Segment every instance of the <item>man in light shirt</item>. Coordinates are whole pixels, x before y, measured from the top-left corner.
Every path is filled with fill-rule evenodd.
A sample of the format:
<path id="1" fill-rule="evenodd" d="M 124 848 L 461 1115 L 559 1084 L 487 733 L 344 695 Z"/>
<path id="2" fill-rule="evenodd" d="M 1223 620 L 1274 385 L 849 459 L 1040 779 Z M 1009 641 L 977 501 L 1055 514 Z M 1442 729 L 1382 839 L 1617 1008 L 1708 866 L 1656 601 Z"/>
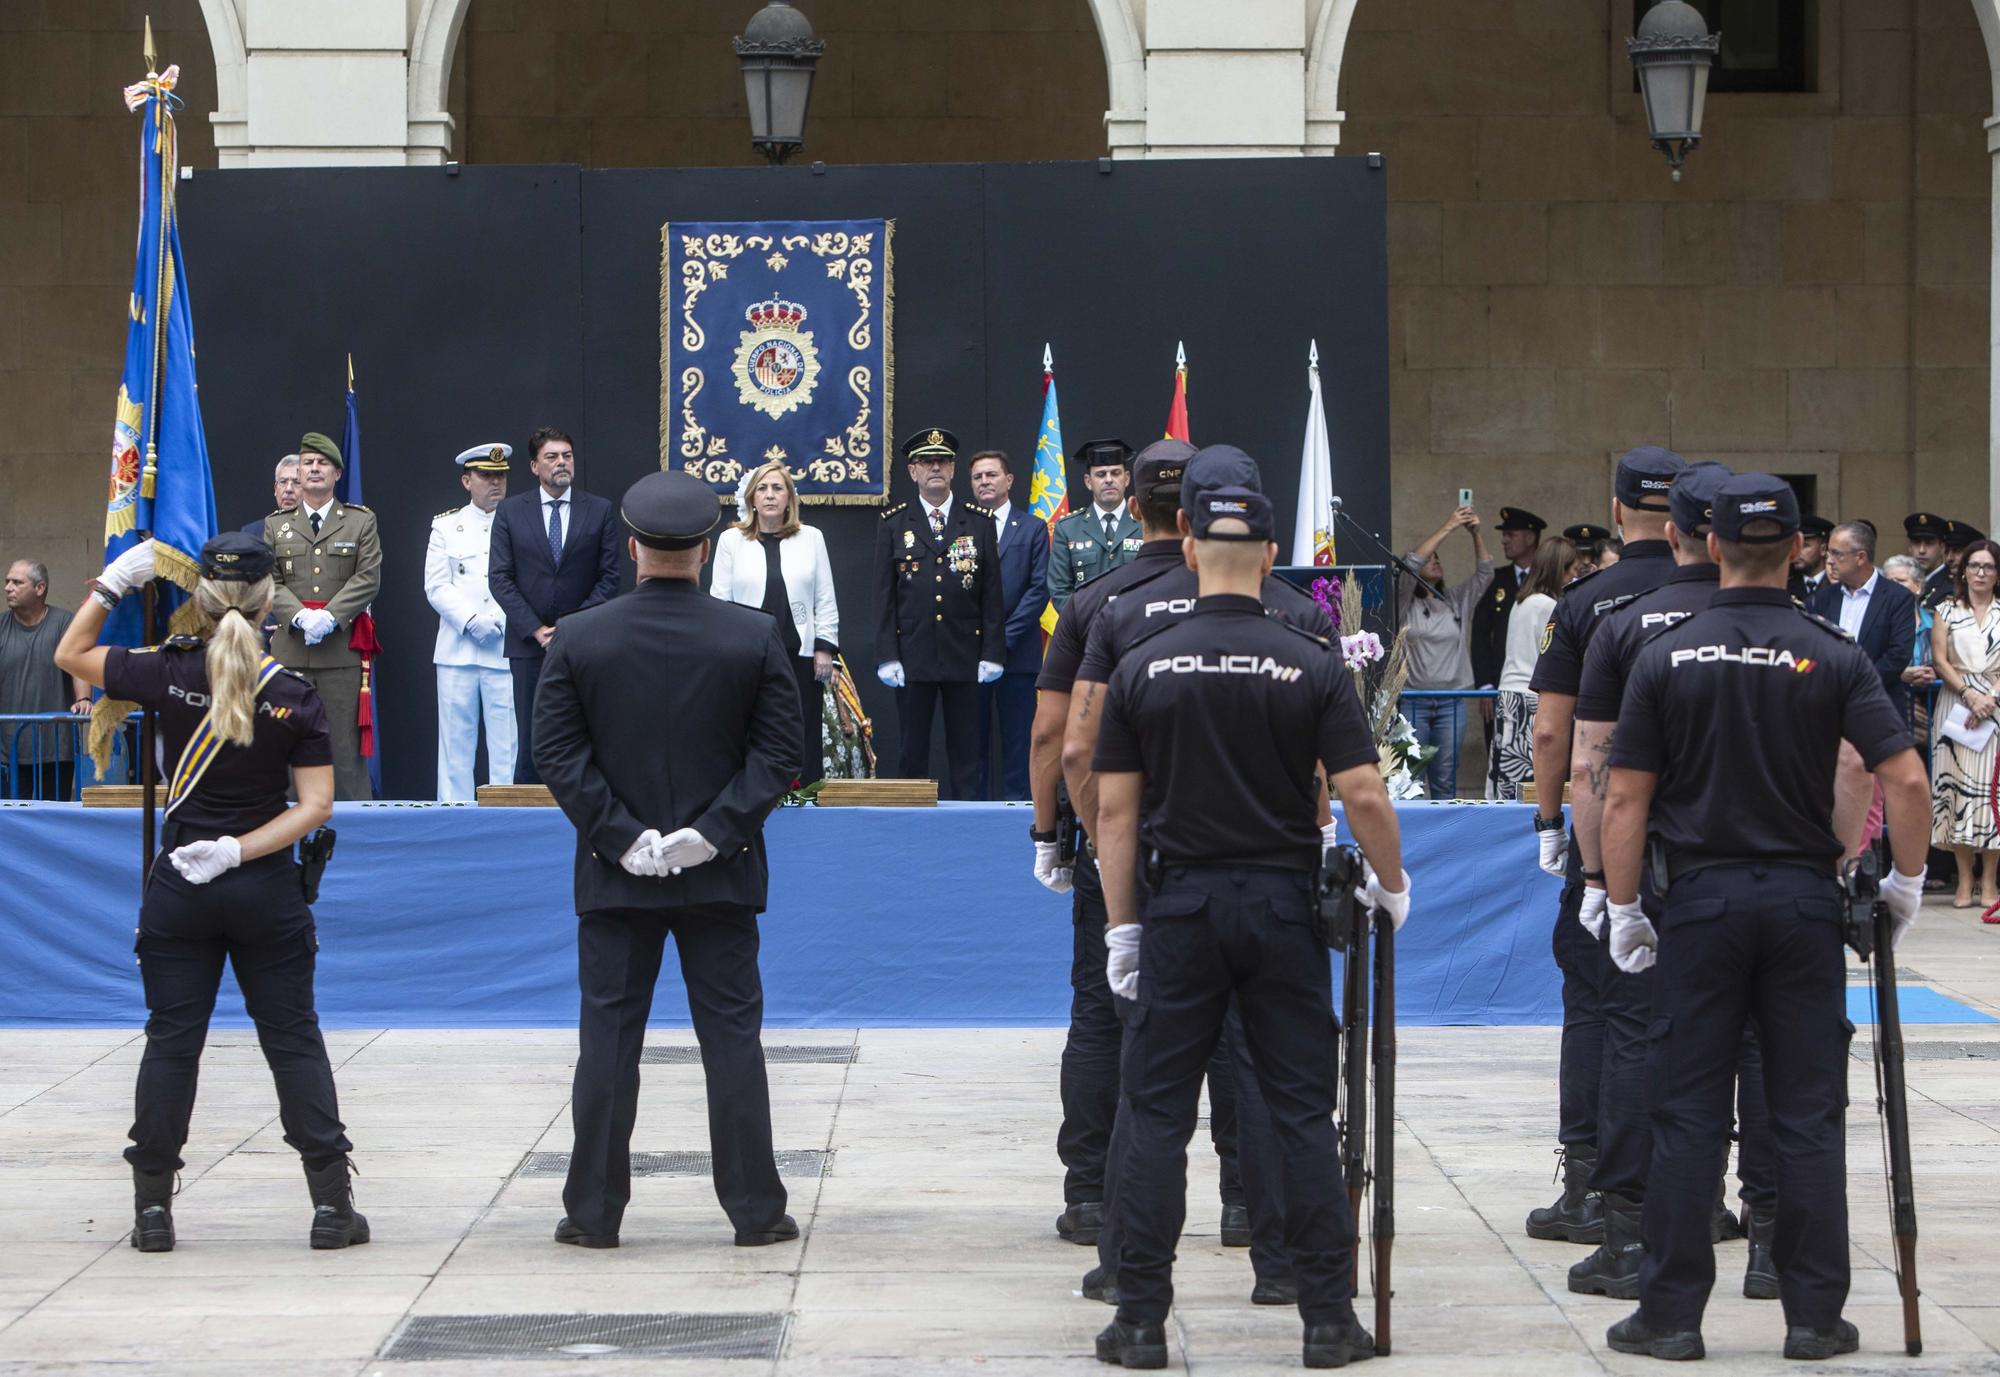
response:
<path id="1" fill-rule="evenodd" d="M 1805 605 L 1817 615 L 1840 626 L 1866 650 L 1875 663 L 1891 701 L 1900 710 L 1907 710 L 1907 693 L 1901 674 L 1910 662 L 1916 629 L 1916 601 L 1902 586 L 1882 577 L 1874 562 L 1877 536 L 1873 528 L 1859 522 L 1835 526 L 1826 544 L 1826 580 Z"/>

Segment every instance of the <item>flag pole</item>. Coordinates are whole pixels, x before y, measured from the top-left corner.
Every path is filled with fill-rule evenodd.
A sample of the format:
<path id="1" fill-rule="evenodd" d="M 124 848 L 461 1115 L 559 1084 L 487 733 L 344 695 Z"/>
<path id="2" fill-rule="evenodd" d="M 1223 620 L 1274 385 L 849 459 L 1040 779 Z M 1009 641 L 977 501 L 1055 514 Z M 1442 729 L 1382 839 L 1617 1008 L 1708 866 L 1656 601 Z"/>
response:
<path id="1" fill-rule="evenodd" d="M 168 163 L 164 155 L 164 112 L 158 87 L 153 90 L 156 151 L 161 152 L 161 182 L 159 190 L 154 311 L 156 324 L 147 410 L 147 438 L 140 492 L 142 500 L 153 499 L 156 488 L 158 419 L 166 340 L 167 301 L 164 289 L 166 268 L 166 193 L 170 191 Z M 151 872 L 156 848 L 157 747 L 158 711 L 149 705 L 142 714 L 139 749 L 142 798 L 142 891 Z M 142 645 L 151 646 L 157 643 L 158 593 L 154 580 L 148 579 L 142 593 Z M 143 51 L 149 78 L 158 74 L 157 52 L 149 15 L 145 17 Z M 150 528 L 138 532 L 140 540 L 150 536 Z"/>

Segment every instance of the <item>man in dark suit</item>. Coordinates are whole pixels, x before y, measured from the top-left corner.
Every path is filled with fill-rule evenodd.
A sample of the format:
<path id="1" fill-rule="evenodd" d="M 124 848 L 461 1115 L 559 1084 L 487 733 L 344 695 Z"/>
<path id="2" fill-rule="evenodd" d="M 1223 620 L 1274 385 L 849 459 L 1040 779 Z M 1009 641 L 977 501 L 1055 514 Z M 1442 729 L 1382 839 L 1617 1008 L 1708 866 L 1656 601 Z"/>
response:
<path id="1" fill-rule="evenodd" d="M 282 457 L 275 466 L 272 511 L 287 511 L 297 506 L 301 495 L 300 454 L 292 453 Z M 265 518 L 259 518 L 242 526 L 242 532 L 262 541 L 265 533 Z"/>
<path id="2" fill-rule="evenodd" d="M 674 937 L 705 1070 L 715 1189 L 740 1247 L 797 1238 L 773 1155 L 768 1089 L 760 1038 L 763 1004 L 756 916 L 766 906 L 768 871 L 761 827 L 800 768 L 799 701 L 793 673 L 771 618 L 758 609 L 704 596 L 698 583 L 720 507 L 711 488 L 683 472 L 655 472 L 628 489 L 621 508 L 639 584 L 632 594 L 578 614 L 551 643 L 541 673 L 534 733 L 540 774 L 577 831 L 574 877 L 582 1006 L 572 1105 L 575 1141 L 556 1241 L 587 1247 L 614 1247 L 630 1195 L 629 1142 L 636 1118 L 641 1050 L 666 936 Z"/>
<path id="3" fill-rule="evenodd" d="M 1897 710 L 1907 712 L 1907 691 L 1901 676 L 1911 662 L 1916 631 L 1916 603 L 1912 593 L 1881 575 L 1875 565 L 1876 533 L 1872 527 L 1858 522 L 1835 526 L 1826 543 L 1826 580 L 1805 605 L 1818 616 L 1835 623 L 1856 640 L 1872 659 Z"/>
<path id="4" fill-rule="evenodd" d="M 617 596 L 619 580 L 619 538 L 611 502 L 574 489 L 575 455 L 570 436 L 545 426 L 531 436 L 529 467 L 538 481 L 534 488 L 503 500 L 494 511 L 488 567 L 488 588 L 506 616 L 504 648 L 512 675 L 517 732 L 516 783 L 540 782 L 533 747 L 533 725 L 538 679 L 559 619 Z"/>
<path id="5" fill-rule="evenodd" d="M 968 470 L 975 500 L 993 513 L 1005 623 L 1004 673 L 997 682 L 979 687 L 978 798 L 988 798 L 992 729 L 997 711 L 1002 759 L 1002 799 L 1027 799 L 1029 739 L 1036 705 L 1035 683 L 1042 659 L 1039 619 L 1047 603 L 1046 576 L 1050 542 L 1044 524 L 1011 502 L 1012 475 L 1006 453 L 990 449 L 973 455 Z"/>
<path id="6" fill-rule="evenodd" d="M 1004 675 L 1005 616 L 992 517 L 984 508 L 955 501 L 951 488 L 959 442 L 953 433 L 935 428 L 917 431 L 902 447 L 911 479 L 918 486 L 918 500 L 883 512 L 875 554 L 877 678 L 897 692 L 900 733 L 899 777 L 928 779 L 932 725 L 939 702 L 943 704 L 947 765 L 940 796 L 952 800 L 977 799 L 978 685 L 996 682 Z"/>

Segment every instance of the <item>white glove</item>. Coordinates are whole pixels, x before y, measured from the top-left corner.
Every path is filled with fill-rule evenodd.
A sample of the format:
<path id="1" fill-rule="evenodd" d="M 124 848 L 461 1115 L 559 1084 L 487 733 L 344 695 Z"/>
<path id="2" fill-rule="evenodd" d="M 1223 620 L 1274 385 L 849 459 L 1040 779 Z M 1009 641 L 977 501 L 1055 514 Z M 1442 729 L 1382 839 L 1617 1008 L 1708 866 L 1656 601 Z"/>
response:
<path id="1" fill-rule="evenodd" d="M 1602 889 L 1585 887 L 1578 920 L 1594 941 L 1601 938 L 1606 917 L 1608 902 L 1608 892 Z"/>
<path id="2" fill-rule="evenodd" d="M 663 874 L 678 875 L 684 869 L 698 866 L 711 860 L 718 854 L 717 849 L 692 827 L 683 828 L 656 840 L 655 853 Z"/>
<path id="3" fill-rule="evenodd" d="M 1546 873 L 1559 878 L 1564 877 L 1568 838 L 1566 829 L 1557 828 L 1538 832 L 1537 837 L 1539 848 L 1539 868 Z"/>
<path id="4" fill-rule="evenodd" d="M 337 619 L 323 609 L 304 609 L 294 617 L 292 624 L 301 634 L 308 645 L 316 645 L 335 630 L 338 624 Z"/>
<path id="5" fill-rule="evenodd" d="M 1915 924 L 1921 905 L 1926 874 L 1922 872 L 1914 876 L 1905 876 L 1892 867 L 1888 875 L 1881 881 L 1880 892 L 1889 909 L 1892 923 L 1892 951 L 1899 946 L 1903 937 Z"/>
<path id="6" fill-rule="evenodd" d="M 1371 913 L 1386 915 L 1390 920 L 1393 930 L 1399 930 L 1408 916 L 1411 897 L 1411 880 L 1406 870 L 1401 873 L 1401 889 L 1393 892 L 1384 888 L 1379 877 L 1372 867 L 1366 867 L 1362 901 Z"/>
<path id="7" fill-rule="evenodd" d="M 154 575 L 153 541 L 149 539 L 135 545 L 120 555 L 99 575 L 97 582 L 111 597 L 118 598 L 150 581 Z"/>
<path id="8" fill-rule="evenodd" d="M 645 829 L 618 862 L 626 872 L 635 876 L 657 878 L 666 874 L 666 869 L 658 858 L 657 849 L 662 837 L 657 829 Z"/>
<path id="9" fill-rule="evenodd" d="M 1340 844 L 1338 818 L 1331 820 L 1320 829 L 1322 840 L 1322 855 Z"/>
<path id="10" fill-rule="evenodd" d="M 1142 927 L 1140 923 L 1132 922 L 1109 927 L 1106 935 L 1107 955 L 1106 980 L 1115 995 L 1136 1002 L 1138 991 L 1140 950 Z"/>
<path id="11" fill-rule="evenodd" d="M 997 663 L 983 660 L 978 663 L 977 670 L 977 679 L 979 684 L 989 684 L 997 681 L 1002 677 L 1004 670 L 1003 666 Z"/>
<path id="12" fill-rule="evenodd" d="M 1073 867 L 1058 865 L 1059 842 L 1035 842 L 1034 874 L 1037 881 L 1053 892 L 1060 894 L 1069 892 L 1072 888 Z"/>
<path id="13" fill-rule="evenodd" d="M 1636 901 L 1629 904 L 1608 903 L 1607 907 L 1610 925 L 1610 951 L 1615 964 L 1626 973 L 1640 973 L 1653 966 L 1656 958 L 1658 939 L 1656 931 L 1644 914 L 1641 904 Z"/>
<path id="14" fill-rule="evenodd" d="M 504 621 L 496 614 L 480 613 L 475 615 L 466 623 L 465 632 L 478 641 L 488 641 L 499 638 L 504 630 Z"/>
<path id="15" fill-rule="evenodd" d="M 195 885 L 205 884 L 241 864 L 242 856 L 239 840 L 231 835 L 216 839 L 197 841 L 185 845 L 170 853 L 169 860 L 184 879 Z"/>
<path id="16" fill-rule="evenodd" d="M 886 686 L 898 689 L 906 687 L 905 672 L 901 661 L 888 661 L 879 665 L 877 671 L 878 679 Z"/>

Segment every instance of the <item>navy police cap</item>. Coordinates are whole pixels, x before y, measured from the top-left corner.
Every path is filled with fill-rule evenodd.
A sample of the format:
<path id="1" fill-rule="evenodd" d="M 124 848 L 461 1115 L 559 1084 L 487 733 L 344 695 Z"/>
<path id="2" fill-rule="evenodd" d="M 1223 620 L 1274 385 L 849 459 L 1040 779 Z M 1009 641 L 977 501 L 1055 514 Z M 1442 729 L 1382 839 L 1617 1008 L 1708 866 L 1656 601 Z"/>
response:
<path id="1" fill-rule="evenodd" d="M 1912 539 L 1923 538 L 1932 538 L 1942 540 L 1947 536 L 1950 523 L 1943 518 L 1930 513 L 1920 512 L 1906 516 L 1904 527 L 1907 537 Z"/>
<path id="2" fill-rule="evenodd" d="M 1134 462 L 1133 495 L 1142 502 L 1170 496 L 1178 497 L 1187 465 L 1196 453 L 1192 446 L 1177 439 L 1167 438 L 1156 441 L 1141 451 Z"/>
<path id="3" fill-rule="evenodd" d="M 913 462 L 930 459 L 939 459 L 949 462 L 956 461 L 959 447 L 958 437 L 953 432 L 938 428 L 927 428 L 913 433 L 903 442 L 902 453 L 905 460 Z"/>
<path id="4" fill-rule="evenodd" d="M 1225 488 L 1238 487 L 1262 493 L 1261 472 L 1256 462 L 1239 448 L 1228 445 L 1212 445 L 1197 450 L 1187 462 L 1181 482 L 1181 507 L 1192 519 L 1196 499 L 1204 492 Z"/>
<path id="5" fill-rule="evenodd" d="M 1719 540 L 1752 544 L 1769 544 L 1790 539 L 1799 529 L 1800 515 L 1795 491 L 1782 479 L 1764 472 L 1736 475 L 1722 483 L 1713 500 L 1713 532 Z M 1775 530 L 1746 534 L 1746 528 L 1759 523 L 1775 523 Z"/>
<path id="6" fill-rule="evenodd" d="M 1670 490 L 1671 522 L 1684 536 L 1705 536 L 1710 529 L 1712 508 L 1717 490 L 1734 474 L 1727 466 L 1714 461 L 1703 461 L 1690 465 L 1678 476 Z"/>
<path id="7" fill-rule="evenodd" d="M 1613 535 L 1609 528 L 1589 523 L 1578 523 L 1563 529 L 1563 537 L 1575 543 L 1587 545 L 1600 543 L 1610 539 Z M 1503 530 L 1509 528 L 1502 526 Z"/>
<path id="8" fill-rule="evenodd" d="M 1192 533 L 1197 540 L 1240 541 L 1271 541 L 1275 539 L 1275 517 L 1269 500 L 1260 493 L 1244 487 L 1232 486 L 1207 490 L 1197 497 L 1191 516 Z M 1215 529 L 1216 525 L 1224 522 L 1241 522 L 1245 529 L 1226 531 Z"/>
<path id="9" fill-rule="evenodd" d="M 672 551 L 690 549 L 699 545 L 715 528 L 720 514 L 720 501 L 712 488 L 693 476 L 681 471 L 659 471 L 645 475 L 626 490 L 621 502 L 621 517 L 639 543 L 653 549 Z"/>
<path id="10" fill-rule="evenodd" d="M 1539 534 L 1546 530 L 1548 524 L 1545 519 L 1534 513 L 1522 508 L 1504 506 L 1499 509 L 1499 521 L 1496 529 L 1503 531 L 1529 531 Z"/>
<path id="11" fill-rule="evenodd" d="M 252 583 L 266 577 L 273 570 L 275 559 L 273 549 L 260 539 L 239 531 L 232 531 L 217 535 L 204 544 L 200 552 L 201 576 L 212 581 Z"/>
<path id="12" fill-rule="evenodd" d="M 1658 512 L 1669 511 L 1667 498 L 1673 481 L 1687 467 L 1685 459 L 1671 451 L 1657 446 L 1644 446 L 1629 451 L 1618 461 L 1614 483 L 1614 493 L 1619 502 L 1627 508 Z"/>

